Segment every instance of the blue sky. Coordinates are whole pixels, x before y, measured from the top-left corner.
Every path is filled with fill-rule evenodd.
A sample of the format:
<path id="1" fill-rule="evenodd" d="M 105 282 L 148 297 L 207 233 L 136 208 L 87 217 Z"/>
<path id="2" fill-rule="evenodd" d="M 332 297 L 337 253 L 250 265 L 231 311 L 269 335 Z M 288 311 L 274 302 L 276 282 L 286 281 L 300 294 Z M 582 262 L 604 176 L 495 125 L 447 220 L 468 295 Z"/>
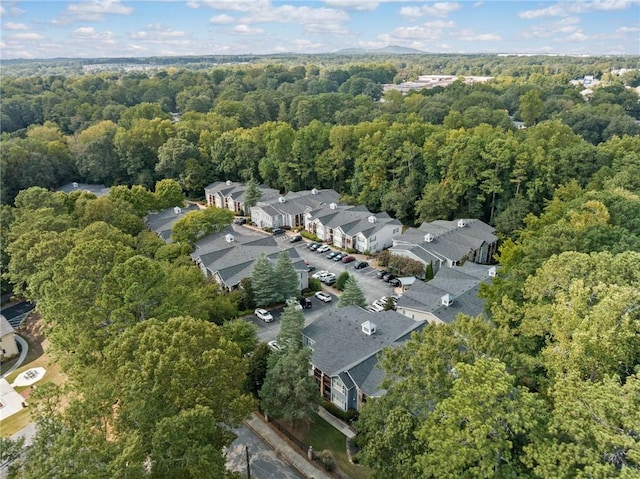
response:
<path id="1" fill-rule="evenodd" d="M 346 48 L 379 48 L 391 45 L 406 46 L 433 53 L 550 53 L 584 55 L 617 54 L 640 55 L 640 0 L 542 1 L 465 1 L 433 2 L 402 0 L 191 0 L 173 1 L 169 0 L 17 1 L 0 0 L 0 17 L 1 21 L 0 54 L 2 58 L 34 58 L 192 55 L 295 52 L 302 53 L 324 53 Z"/>

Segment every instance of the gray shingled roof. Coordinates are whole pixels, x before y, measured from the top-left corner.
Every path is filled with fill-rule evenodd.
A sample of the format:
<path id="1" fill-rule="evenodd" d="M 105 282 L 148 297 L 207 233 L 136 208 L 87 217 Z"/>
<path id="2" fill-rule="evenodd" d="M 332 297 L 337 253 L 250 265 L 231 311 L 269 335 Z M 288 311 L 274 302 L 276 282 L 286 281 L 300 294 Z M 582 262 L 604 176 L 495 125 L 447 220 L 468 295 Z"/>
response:
<path id="1" fill-rule="evenodd" d="M 370 313 L 356 306 L 332 309 L 328 314 L 310 324 L 304 329 L 303 334 L 314 341 L 313 347 L 312 363 L 326 374 L 334 376 L 342 372 L 347 371 L 375 355 L 384 347 L 392 344 L 398 339 L 417 327 L 422 322 L 418 322 L 392 311 L 386 311 L 378 313 Z M 377 327 L 376 333 L 370 336 L 362 332 L 361 325 L 366 321 L 372 321 Z"/>
<path id="2" fill-rule="evenodd" d="M 176 214 L 175 208 L 171 208 L 148 214 L 145 220 L 149 229 L 155 232 L 166 242 L 171 242 L 171 231 L 173 226 L 178 220 L 183 218 L 187 213 L 200 210 L 198 206 L 193 204 L 189 204 L 186 206 L 180 207 L 180 213 Z"/>
<path id="3" fill-rule="evenodd" d="M 458 227 L 458 221 L 437 220 L 429 223 L 423 223 L 419 228 L 409 228 L 401 235 L 394 237 L 394 242 L 397 248 L 401 245 L 415 245 L 411 252 L 421 257 L 417 250 L 422 249 L 428 253 L 455 261 L 459 261 L 471 251 L 480 248 L 483 243 L 491 244 L 497 241 L 497 237 L 493 234 L 494 228 L 476 219 L 464 219 L 465 227 Z M 427 233 L 433 235 L 433 241 L 427 243 L 424 238 Z"/>
<path id="4" fill-rule="evenodd" d="M 196 243 L 196 249 L 190 256 L 195 260 L 199 260 L 211 273 L 217 273 L 228 288 L 235 286 L 243 279 L 251 276 L 255 260 L 264 252 L 269 258 L 275 261 L 282 250 L 288 250 L 295 271 L 307 271 L 307 267 L 295 248 L 289 242 L 279 242 L 272 236 L 265 236 L 259 233 L 251 234 L 250 230 L 246 231 L 250 234 L 243 234 L 232 225 L 219 232 L 202 239 Z M 225 239 L 227 234 L 233 234 L 234 242 L 229 242 Z"/>
<path id="5" fill-rule="evenodd" d="M 355 366 L 348 371 L 350 376 L 361 391 L 369 397 L 378 397 L 384 394 L 386 390 L 379 388 L 384 376 L 383 370 L 378 367 L 378 354 L 376 354 Z"/>
<path id="6" fill-rule="evenodd" d="M 308 209 L 316 209 L 334 202 L 338 201 L 340 196 L 337 192 L 331 189 L 317 190 L 314 195 L 313 190 L 307 190 L 295 192 L 290 192 L 283 196 L 284 202 L 280 202 L 280 196 L 276 196 L 267 198 L 261 198 L 257 205 L 271 216 L 275 216 L 278 214 L 286 214 L 293 215 L 302 214 Z"/>
<path id="7" fill-rule="evenodd" d="M 435 278 L 428 282 L 416 281 L 400 298 L 398 302 L 398 308 L 405 308 L 432 313 L 443 322 L 452 322 L 459 313 L 475 316 L 483 312 L 484 301 L 477 297 L 480 283 L 489 280 L 489 267 L 467 262 L 464 266 L 450 268 L 446 267 L 440 268 Z M 454 299 L 453 304 L 447 307 L 442 305 L 441 298 L 446 294 L 451 294 Z"/>

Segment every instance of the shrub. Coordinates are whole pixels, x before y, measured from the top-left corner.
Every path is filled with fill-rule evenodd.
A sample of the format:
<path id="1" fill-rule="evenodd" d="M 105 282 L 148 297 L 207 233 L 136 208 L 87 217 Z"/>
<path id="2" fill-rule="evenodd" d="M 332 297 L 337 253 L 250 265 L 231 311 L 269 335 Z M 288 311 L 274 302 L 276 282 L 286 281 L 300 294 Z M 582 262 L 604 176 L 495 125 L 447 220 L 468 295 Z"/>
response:
<path id="1" fill-rule="evenodd" d="M 377 262 L 379 266 L 383 267 L 387 267 L 389 263 L 389 259 L 391 255 L 389 251 L 387 250 L 383 250 L 377 257 Z"/>
<path id="2" fill-rule="evenodd" d="M 322 405 L 329 413 L 338 418 L 346 422 L 350 423 L 358 418 L 358 411 L 354 409 L 349 409 L 345 412 L 339 408 L 331 402 L 324 400 Z"/>
<path id="3" fill-rule="evenodd" d="M 345 271 L 340 274 L 337 279 L 334 287 L 340 291 L 343 291 L 344 288 L 346 283 L 350 276 L 348 272 Z"/>
<path id="4" fill-rule="evenodd" d="M 323 450 L 318 455 L 321 463 L 322 463 L 326 471 L 330 472 L 334 470 L 336 465 L 336 460 L 333 454 L 330 450 Z"/>
<path id="5" fill-rule="evenodd" d="M 310 278 L 309 281 L 309 289 L 315 292 L 323 290 L 322 289 L 322 285 L 319 279 L 315 278 Z"/>
<path id="6" fill-rule="evenodd" d="M 300 231 L 300 235 L 309 240 L 317 242 L 322 242 L 322 240 L 318 237 L 312 233 L 305 230 L 301 230 L 303 231 Z"/>

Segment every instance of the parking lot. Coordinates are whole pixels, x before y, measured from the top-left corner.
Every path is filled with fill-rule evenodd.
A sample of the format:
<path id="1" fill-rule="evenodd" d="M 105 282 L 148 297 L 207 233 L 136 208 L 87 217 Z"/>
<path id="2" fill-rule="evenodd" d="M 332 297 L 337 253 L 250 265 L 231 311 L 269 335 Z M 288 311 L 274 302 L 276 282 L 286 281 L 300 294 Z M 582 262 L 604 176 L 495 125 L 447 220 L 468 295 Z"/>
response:
<path id="1" fill-rule="evenodd" d="M 381 297 L 387 295 L 394 294 L 394 289 L 390 284 L 378 279 L 376 275 L 378 270 L 371 266 L 358 270 L 354 268 L 357 261 L 345 264 L 341 262 L 336 262 L 326 258 L 327 252 L 323 253 L 319 253 L 312 251 L 307 248 L 307 242 L 302 242 L 297 244 L 296 248 L 300 256 L 311 265 L 315 267 L 316 271 L 325 270 L 335 274 L 338 277 L 342 272 L 346 271 L 357 279 L 358 284 L 364 293 L 368 304 Z M 328 291 L 335 292 L 334 288 L 329 288 L 323 287 Z"/>
<path id="2" fill-rule="evenodd" d="M 328 252 L 318 253 L 307 248 L 308 241 L 304 240 L 294 245 L 300 257 L 316 268 L 314 272 L 322 270 L 328 271 L 338 276 L 345 271 L 355 277 L 367 300 L 367 304 L 372 304 L 376 299 L 394 294 L 394 288 L 388 283 L 378 279 L 376 275 L 379 270 L 371 266 L 361 269 L 354 269 L 357 260 L 350 263 L 337 262 L 326 258 Z M 332 287 L 328 287 L 323 284 L 323 290 L 332 294 L 332 302 L 324 303 L 311 295 L 312 308 L 303 310 L 305 318 L 305 326 L 321 318 L 332 308 L 337 308 L 339 291 Z M 264 342 L 275 340 L 279 332 L 280 326 L 280 317 L 282 313 L 282 307 L 270 310 L 274 320 L 270 323 L 266 323 L 254 316 L 245 318 L 257 326 L 259 339 Z M 283 235 L 278 237 L 278 241 L 288 241 L 289 236 Z M 363 255 L 357 255 L 358 260 L 365 259 Z"/>

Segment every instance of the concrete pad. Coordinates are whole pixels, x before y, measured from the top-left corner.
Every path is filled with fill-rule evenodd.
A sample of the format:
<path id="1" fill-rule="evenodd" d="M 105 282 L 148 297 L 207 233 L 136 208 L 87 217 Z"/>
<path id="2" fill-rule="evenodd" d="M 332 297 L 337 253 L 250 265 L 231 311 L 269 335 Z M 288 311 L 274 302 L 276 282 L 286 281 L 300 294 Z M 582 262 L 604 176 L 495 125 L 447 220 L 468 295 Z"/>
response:
<path id="1" fill-rule="evenodd" d="M 28 386 L 37 382 L 43 378 L 46 372 L 44 368 L 40 367 L 28 369 L 17 376 L 12 385 L 13 387 L 17 387 Z"/>

